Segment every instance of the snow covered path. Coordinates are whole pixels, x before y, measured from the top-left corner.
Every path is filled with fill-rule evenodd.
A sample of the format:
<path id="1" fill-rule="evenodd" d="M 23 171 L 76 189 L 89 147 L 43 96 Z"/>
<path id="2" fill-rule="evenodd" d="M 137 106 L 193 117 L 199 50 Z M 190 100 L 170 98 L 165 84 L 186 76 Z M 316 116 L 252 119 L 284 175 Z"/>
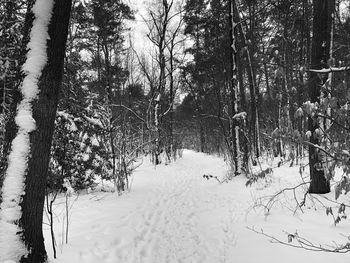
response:
<path id="1" fill-rule="evenodd" d="M 295 231 L 298 226 L 306 221 L 310 233 L 317 232 L 320 220 L 312 214 L 304 219 L 291 216 L 289 212 L 279 211 L 279 215 L 267 220 L 261 213 L 247 213 L 252 204 L 256 199 L 256 192 L 261 190 L 262 196 L 267 188 L 272 189 L 271 182 L 257 185 L 258 189 L 245 188 L 245 178 L 235 178 L 235 183 L 221 184 L 212 179 L 208 181 L 203 178 L 203 174 L 212 174 L 219 177 L 224 177 L 226 168 L 220 159 L 186 150 L 183 158 L 168 166 L 161 166 L 156 169 L 150 165 L 143 165 L 135 174 L 131 192 L 120 197 L 112 194 L 101 193 L 79 197 L 72 210 L 69 241 L 68 245 L 59 245 L 58 259 L 52 262 L 145 263 L 206 263 L 233 262 L 237 263 L 272 262 L 307 262 L 330 262 L 349 262 L 350 255 L 337 255 L 318 253 L 294 249 L 269 242 L 267 238 L 258 235 L 247 229 L 246 226 L 256 226 L 282 238 L 286 238 L 282 230 Z M 328 217 L 322 216 L 327 225 L 325 242 L 333 240 L 328 235 L 334 235 L 334 230 Z M 57 233 L 62 233 L 62 218 L 58 228 Z M 56 242 L 61 243 L 62 235 L 58 234 Z M 47 237 L 47 246 L 50 253 L 49 235 Z M 278 180 L 279 185 L 283 184 L 284 180 Z M 285 229 L 289 224 L 293 229 Z"/>
<path id="2" fill-rule="evenodd" d="M 179 169 L 177 174 L 173 174 L 170 180 L 159 179 L 159 184 L 150 191 L 145 199 L 145 202 L 132 213 L 125 217 L 126 227 L 132 229 L 135 234 L 132 241 L 131 251 L 123 251 L 123 249 L 119 251 L 124 262 L 202 262 L 206 260 L 206 252 L 209 248 L 200 225 L 201 208 L 205 207 L 207 211 L 215 207 L 207 200 L 211 197 L 197 187 L 198 181 L 188 176 L 189 173 L 195 172 L 188 169 L 191 167 L 184 166 L 183 169 Z M 196 178 L 200 179 L 200 175 Z"/>

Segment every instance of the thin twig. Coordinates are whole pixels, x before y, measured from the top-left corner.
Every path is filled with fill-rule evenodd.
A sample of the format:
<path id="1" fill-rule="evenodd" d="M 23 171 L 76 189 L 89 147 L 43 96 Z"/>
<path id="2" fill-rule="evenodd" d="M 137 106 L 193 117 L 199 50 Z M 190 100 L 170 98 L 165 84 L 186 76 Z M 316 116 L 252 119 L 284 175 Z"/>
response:
<path id="1" fill-rule="evenodd" d="M 305 238 L 298 235 L 297 233 L 293 234 L 286 233 L 288 237 L 288 242 L 283 241 L 271 235 L 265 233 L 262 229 L 258 231 L 252 227 L 248 227 L 246 228 L 260 235 L 270 238 L 271 243 L 278 243 L 287 246 L 295 248 L 302 249 L 310 251 L 321 252 L 340 253 L 344 254 L 349 252 L 350 250 L 350 244 L 349 242 L 345 244 L 341 245 L 335 244 L 335 247 L 331 248 L 327 248 L 321 245 L 316 245 L 314 244 L 310 241 Z M 297 245 L 292 243 L 294 240 L 297 241 Z"/>

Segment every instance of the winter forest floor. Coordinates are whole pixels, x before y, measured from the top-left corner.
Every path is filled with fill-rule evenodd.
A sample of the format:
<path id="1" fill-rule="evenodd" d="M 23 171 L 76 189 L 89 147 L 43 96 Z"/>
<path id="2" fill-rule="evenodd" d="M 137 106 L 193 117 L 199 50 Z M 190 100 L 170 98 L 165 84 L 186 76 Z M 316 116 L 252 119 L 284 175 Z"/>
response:
<path id="1" fill-rule="evenodd" d="M 202 174 L 211 174 L 223 179 L 226 175 L 227 167 L 222 159 L 215 157 L 185 150 L 181 159 L 169 165 L 161 165 L 156 169 L 147 161 L 134 173 L 130 192 L 121 195 L 105 192 L 98 192 L 80 195 L 74 203 L 75 196 L 71 197 L 71 202 L 68 244 L 63 244 L 64 234 L 64 197 L 59 197 L 55 202 L 57 254 L 57 259 L 53 260 L 49 228 L 45 225 L 46 246 L 50 257 L 50 262 L 127 263 L 171 263 L 175 262 L 208 263 L 230 262 L 234 263 L 279 262 L 333 262 L 350 262 L 350 253 L 340 254 L 308 251 L 270 242 L 269 238 L 254 232 L 246 227 L 254 228 L 287 243 L 288 238 L 286 232 L 293 234 L 297 231 L 299 235 L 305 237 L 316 245 L 321 244 L 325 246 L 348 242 L 350 227 L 349 219 L 343 220 L 335 227 L 332 216 L 326 216 L 326 208 L 322 205 L 337 207 L 334 203 L 329 203 L 322 197 L 307 198 L 305 206 L 295 212 L 296 204 L 293 191 L 288 191 L 277 197 L 268 216 L 262 204 L 266 205 L 270 198 L 281 189 L 299 184 L 302 180 L 299 174 L 299 166 L 289 167 L 289 165 L 274 169 L 273 173 L 249 187 L 244 186 L 247 180 L 244 176 L 237 177 L 228 183 L 219 184 L 215 179 L 205 180 Z M 302 187 L 296 191 L 297 201 L 303 200 L 303 191 Z M 342 202 L 349 204 L 349 197 L 343 196 Z M 326 196 L 334 200 L 334 192 Z"/>

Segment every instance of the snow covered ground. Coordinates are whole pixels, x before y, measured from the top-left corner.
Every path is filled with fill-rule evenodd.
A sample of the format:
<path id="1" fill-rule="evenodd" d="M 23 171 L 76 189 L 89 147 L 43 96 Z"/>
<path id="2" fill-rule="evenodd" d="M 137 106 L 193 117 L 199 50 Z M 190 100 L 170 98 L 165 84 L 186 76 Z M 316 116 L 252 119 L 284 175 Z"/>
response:
<path id="1" fill-rule="evenodd" d="M 214 179 L 207 180 L 203 178 L 203 174 L 210 174 L 221 178 L 225 177 L 227 167 L 222 159 L 207 155 L 185 150 L 182 159 L 168 166 L 163 165 L 156 168 L 147 162 L 135 172 L 130 192 L 121 196 L 103 192 L 80 195 L 71 209 L 68 246 L 62 242 L 63 236 L 64 197 L 57 198 L 55 210 L 56 218 L 56 238 L 58 245 L 57 260 L 52 259 L 52 253 L 49 229 L 45 226 L 46 245 L 51 262 L 126 263 L 197 263 L 209 263 L 230 262 L 235 263 L 280 262 L 289 263 L 300 262 L 337 263 L 350 261 L 350 254 L 338 254 L 308 251 L 270 242 L 269 238 L 251 231 L 247 227 L 255 228 L 258 232 L 262 229 L 265 233 L 287 242 L 287 233 L 297 233 L 317 244 L 323 245 L 349 242 L 350 228 L 350 220 L 344 220 L 335 227 L 331 216 L 326 216 L 326 209 L 317 200 L 327 201 L 320 197 L 306 200 L 306 206 L 295 213 L 296 204 L 292 190 L 279 195 L 268 215 L 262 204 L 266 204 L 272 195 L 285 187 L 290 187 L 301 182 L 299 167 L 285 166 L 275 169 L 273 173 L 249 187 L 245 186 L 247 179 L 242 176 L 234 178 L 231 182 L 220 184 Z M 296 192 L 298 202 L 303 199 L 302 189 Z M 328 197 L 333 199 L 334 193 L 329 193 Z M 349 199 L 345 196 L 343 201 L 349 203 Z M 324 203 L 335 207 L 337 205 Z"/>

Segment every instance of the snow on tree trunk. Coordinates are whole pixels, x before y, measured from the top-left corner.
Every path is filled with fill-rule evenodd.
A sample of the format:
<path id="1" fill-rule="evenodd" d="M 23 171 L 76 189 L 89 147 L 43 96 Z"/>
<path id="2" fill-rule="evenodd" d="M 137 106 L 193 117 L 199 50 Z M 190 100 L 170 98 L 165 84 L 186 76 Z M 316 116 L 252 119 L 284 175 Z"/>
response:
<path id="1" fill-rule="evenodd" d="M 47 52 L 48 26 L 50 21 L 54 3 L 53 0 L 37 0 L 32 9 L 35 18 L 33 24 L 30 34 L 30 40 L 27 46 L 28 51 L 25 62 L 22 69 L 25 75 L 20 88 L 23 97 L 21 102 L 17 107 L 17 113 L 15 119 L 18 130 L 17 134 L 11 145 L 11 150 L 8 159 L 8 167 L 6 171 L 2 189 L 2 199 L 0 214 L 0 262 L 8 260 L 17 261 L 27 253 L 25 246 L 19 234 L 23 231 L 17 226 L 22 214 L 20 203 L 24 192 L 25 180 L 25 176 L 28 166 L 28 160 L 30 152 L 30 144 L 29 133 L 36 129 L 35 121 L 32 115 L 32 103 L 39 93 L 38 82 L 44 67 L 47 61 Z"/>
<path id="2" fill-rule="evenodd" d="M 255 80 L 252 60 L 252 56 L 249 48 L 244 48 L 244 55 L 247 61 L 246 66 L 246 70 L 248 79 L 249 87 L 251 102 L 250 101 L 251 107 L 250 131 L 251 137 L 251 142 L 256 156 L 254 157 L 258 158 L 260 154 L 260 147 L 259 128 L 259 124 L 258 101 L 258 95 L 256 91 L 257 90 L 256 85 L 256 80 Z M 236 4 L 234 6 L 234 16 L 239 20 L 236 21 L 239 33 L 242 37 L 243 46 L 248 46 L 248 41 L 245 33 L 243 29 L 242 22 L 240 19 L 239 11 Z"/>
<path id="3" fill-rule="evenodd" d="M 161 93 L 159 92 L 155 100 L 155 108 L 154 112 L 156 137 L 155 140 L 155 148 L 154 159 L 155 157 L 154 163 L 155 165 L 159 165 L 160 163 L 160 152 L 161 148 L 160 143 L 160 122 L 159 118 L 160 116 L 159 111 L 160 113 L 160 107 Z"/>
<path id="4" fill-rule="evenodd" d="M 237 25 L 235 21 L 235 0 L 229 0 L 230 16 L 229 14 L 230 22 L 230 30 L 231 52 L 231 92 L 230 90 L 232 109 L 232 119 L 230 124 L 231 136 L 231 147 L 233 147 L 233 158 L 235 171 L 235 175 L 241 174 L 242 165 L 239 136 L 239 127 L 238 118 L 235 118 L 238 112 L 238 95 L 237 97 L 238 89 L 237 72 L 236 57 L 237 53 L 235 33 Z M 236 19 L 238 20 L 238 16 Z"/>

